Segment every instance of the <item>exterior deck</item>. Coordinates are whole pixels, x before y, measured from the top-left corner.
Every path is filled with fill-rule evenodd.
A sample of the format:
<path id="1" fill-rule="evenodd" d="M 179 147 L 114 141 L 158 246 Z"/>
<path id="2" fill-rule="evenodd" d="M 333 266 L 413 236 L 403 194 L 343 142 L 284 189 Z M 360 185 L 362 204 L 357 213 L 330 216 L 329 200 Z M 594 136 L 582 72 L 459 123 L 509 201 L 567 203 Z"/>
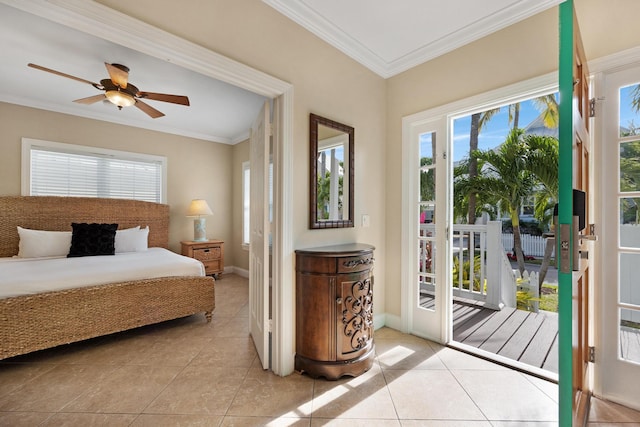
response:
<path id="1" fill-rule="evenodd" d="M 537 313 L 529 312 L 505 306 L 502 310 L 485 309 L 482 304 L 476 301 L 454 298 L 453 311 L 453 340 L 471 346 L 554 373 L 558 373 L 558 354 L 557 350 L 558 324 L 557 313 L 541 311 Z M 420 304 L 426 308 L 433 304 L 433 299 L 428 296 L 424 296 Z"/>

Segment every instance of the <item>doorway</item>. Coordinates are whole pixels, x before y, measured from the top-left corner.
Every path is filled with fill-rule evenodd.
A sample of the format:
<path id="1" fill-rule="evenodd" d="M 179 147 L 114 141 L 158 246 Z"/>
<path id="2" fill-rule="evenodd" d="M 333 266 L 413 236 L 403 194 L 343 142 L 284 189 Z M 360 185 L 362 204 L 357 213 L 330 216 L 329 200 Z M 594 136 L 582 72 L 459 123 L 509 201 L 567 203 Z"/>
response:
<path id="1" fill-rule="evenodd" d="M 487 293 L 489 281 L 499 281 L 503 262 L 510 274 L 512 267 L 503 250 L 487 250 L 488 245 L 501 246 L 501 225 L 495 221 L 488 221 L 483 232 L 468 229 L 468 224 L 455 223 L 454 174 L 459 161 L 456 157 L 454 143 L 455 119 L 480 112 L 485 109 L 506 106 L 527 99 L 547 96 L 557 91 L 557 75 L 551 74 L 403 118 L 403 281 L 403 328 L 407 332 L 467 350 L 483 351 L 467 344 L 456 345 L 455 334 L 457 322 L 463 322 L 473 316 L 472 310 L 484 305 L 498 312 L 506 303 L 497 293 Z M 488 238 L 486 227 L 493 227 L 498 240 Z M 500 265 L 500 268 L 487 268 L 486 260 L 490 257 L 492 265 Z M 465 300 L 466 306 L 453 306 L 456 299 Z M 507 362 L 514 360 L 498 355 L 494 357 Z M 547 353 L 548 354 L 556 336 L 552 334 Z M 509 303 L 516 305 L 515 291 Z M 542 375 L 554 379 L 554 375 Z M 483 261 L 476 264 L 476 258 Z"/>
<path id="2" fill-rule="evenodd" d="M 557 93 L 551 92 L 511 99 L 507 104 L 495 103 L 485 109 L 461 114 L 453 119 L 453 251 L 452 279 L 453 301 L 452 313 L 453 329 L 452 345 L 556 381 L 558 370 L 557 340 L 558 336 L 558 286 L 554 255 L 553 212 L 558 200 L 557 188 L 558 136 L 558 108 Z"/>
<path id="3" fill-rule="evenodd" d="M 272 309 L 274 314 L 272 329 L 272 369 L 275 374 L 284 376 L 294 371 L 293 296 L 294 267 L 293 263 L 292 210 L 293 130 L 293 85 L 230 59 L 188 41 L 145 24 L 145 35 L 143 40 L 135 30 L 137 25 L 115 25 L 109 23 L 122 23 L 123 16 L 117 11 L 105 8 L 100 4 L 89 2 L 67 6 L 63 4 L 23 2 L 15 6 L 22 10 L 99 37 L 108 34 L 110 41 L 152 56 L 161 58 L 182 67 L 248 90 L 271 99 L 278 99 L 278 107 L 273 116 L 277 117 L 273 151 L 274 172 L 273 179 L 274 205 L 272 235 L 273 243 L 273 282 Z M 136 19 L 125 17 L 132 21 Z"/>

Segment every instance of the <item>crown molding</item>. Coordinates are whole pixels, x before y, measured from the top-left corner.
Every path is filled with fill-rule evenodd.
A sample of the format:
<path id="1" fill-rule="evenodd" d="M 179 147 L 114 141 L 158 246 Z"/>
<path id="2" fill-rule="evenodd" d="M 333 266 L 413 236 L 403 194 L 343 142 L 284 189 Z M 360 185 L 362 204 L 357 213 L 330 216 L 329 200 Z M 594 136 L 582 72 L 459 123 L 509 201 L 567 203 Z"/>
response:
<path id="1" fill-rule="evenodd" d="M 2 3 L 118 44 L 175 64 L 188 69 L 270 98 L 276 97 L 290 88 L 290 84 L 198 45 L 93 1 L 81 0 L 32 0 L 28 2 L 17 0 L 0 0 Z"/>
<path id="2" fill-rule="evenodd" d="M 73 105 L 67 106 L 54 105 L 46 102 L 38 101 L 29 98 L 0 93 L 0 102 L 59 113 L 127 126 L 176 135 L 224 144 L 233 145 L 243 140 L 238 140 L 238 137 L 232 139 L 213 135 L 196 132 L 155 123 L 148 120 L 126 119 L 121 119 L 116 116 L 98 113 L 95 110 L 75 108 Z"/>
<path id="3" fill-rule="evenodd" d="M 267 4 L 369 69 L 384 78 L 388 78 L 435 58 L 543 11 L 557 5 L 565 0 L 545 0 L 535 1 L 521 0 L 497 13 L 479 20 L 457 31 L 446 37 L 433 41 L 410 53 L 391 61 L 386 61 L 374 52 L 316 12 L 302 1 L 296 0 L 262 0 Z"/>
<path id="4" fill-rule="evenodd" d="M 591 60 L 588 61 L 589 72 L 592 74 L 616 72 L 640 64 L 640 47 L 636 47 Z"/>
<path id="5" fill-rule="evenodd" d="M 269 98 L 274 98 L 290 90 L 292 85 L 253 68 L 143 22 L 93 1 L 83 0 L 0 0 L 1 3 L 103 39 L 177 65 L 190 70 Z M 133 126 L 227 144 L 233 144 L 245 135 L 229 138 L 219 137 L 155 124 L 151 125 L 142 121 L 138 122 L 121 122 L 116 119 L 89 112 L 57 107 L 17 98 L 4 96 L 0 100 L 21 105 Z"/>

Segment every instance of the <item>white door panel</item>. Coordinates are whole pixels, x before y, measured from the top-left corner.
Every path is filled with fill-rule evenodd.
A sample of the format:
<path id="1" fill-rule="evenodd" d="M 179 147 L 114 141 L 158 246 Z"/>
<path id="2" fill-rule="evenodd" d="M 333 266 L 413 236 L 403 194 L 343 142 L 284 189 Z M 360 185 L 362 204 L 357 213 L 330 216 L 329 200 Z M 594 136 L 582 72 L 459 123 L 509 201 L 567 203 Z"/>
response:
<path id="1" fill-rule="evenodd" d="M 250 142 L 250 269 L 249 292 L 250 322 L 250 332 L 263 368 L 268 369 L 270 365 L 269 338 L 269 238 L 270 231 L 269 214 L 269 184 L 270 120 L 269 102 L 265 103 L 252 127 Z"/>
<path id="2" fill-rule="evenodd" d="M 604 80 L 605 85 L 603 110 L 602 159 L 603 229 L 601 235 L 603 273 L 602 277 L 599 334 L 601 344 L 597 346 L 596 368 L 598 384 L 597 393 L 606 398 L 640 410 L 640 283 L 638 279 L 640 272 L 640 182 L 637 171 L 640 166 L 640 130 L 634 129 L 634 125 L 640 125 L 640 114 L 630 107 L 634 87 L 640 83 L 640 67 L 605 75 Z"/>
<path id="3" fill-rule="evenodd" d="M 403 206 L 405 210 L 403 217 L 403 280 L 408 293 L 405 297 L 405 303 L 409 313 L 408 332 L 425 338 L 444 343 L 448 341 L 450 332 L 446 318 L 452 297 L 447 292 L 447 272 L 450 268 L 448 261 L 446 227 L 449 222 L 448 218 L 447 177 L 448 161 L 445 155 L 447 144 L 447 135 L 446 116 L 432 120 L 405 123 L 405 141 L 403 145 L 403 161 L 405 165 L 403 176 Z"/>

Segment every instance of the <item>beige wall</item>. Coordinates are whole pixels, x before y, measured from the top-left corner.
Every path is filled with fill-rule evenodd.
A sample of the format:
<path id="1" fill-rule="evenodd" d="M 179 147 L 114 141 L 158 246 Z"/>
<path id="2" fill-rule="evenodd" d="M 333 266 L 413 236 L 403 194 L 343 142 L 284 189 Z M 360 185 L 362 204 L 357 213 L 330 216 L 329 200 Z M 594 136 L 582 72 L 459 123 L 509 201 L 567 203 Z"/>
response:
<path id="1" fill-rule="evenodd" d="M 180 252 L 180 241 L 193 239 L 193 220 L 184 216 L 192 198 L 206 198 L 215 215 L 207 218 L 207 237 L 231 241 L 232 219 L 230 207 L 232 202 L 232 146 L 151 131 L 10 104 L 0 103 L 0 172 L 0 195 L 19 195 L 21 191 L 21 137 L 157 155 L 167 156 L 167 202 L 170 206 L 170 249 Z M 232 251 L 225 260 L 227 264 L 233 265 L 234 261 Z"/>
<path id="2" fill-rule="evenodd" d="M 293 171 L 293 231 L 295 248 L 335 243 L 357 241 L 374 244 L 377 248 L 375 313 L 400 315 L 400 170 L 401 117 L 552 71 L 557 67 L 558 28 L 557 7 L 385 81 L 258 0 L 180 0 L 97 0 L 103 4 L 293 84 L 294 88 Z M 196 140 L 181 139 L 191 150 L 173 148 L 174 137 L 158 134 L 151 141 L 148 132 L 139 130 L 115 131 L 119 138 L 99 137 L 108 129 L 100 122 L 74 130 L 62 129 L 47 113 L 43 122 L 37 116 L 24 130 L 56 140 L 101 141 L 111 148 L 148 150 L 155 154 L 170 153 L 170 200 L 174 221 L 179 224 L 173 232 L 173 242 L 191 235 L 190 222 L 180 216 L 191 197 L 211 198 L 215 215 L 209 221 L 209 234 L 233 240 L 237 223 L 228 217 L 237 207 L 237 200 L 229 194 L 235 186 L 231 148 Z M 356 196 L 355 205 L 355 229 L 311 230 L 307 229 L 308 207 L 308 116 L 310 111 L 355 127 Z M 600 56 L 636 45 L 634 17 L 638 16 L 638 2 L 634 0 L 577 0 L 578 15 L 586 20 L 581 24 L 588 57 Z M 6 143 L 3 135 L 2 143 L 14 160 L 0 159 L 0 171 L 16 177 L 18 148 Z M 203 169 L 217 164 L 225 162 L 203 182 Z M 17 187 L 0 182 L 0 193 L 17 192 Z M 371 228 L 360 227 L 361 214 L 370 214 Z M 233 205 L 224 218 L 217 217 L 224 203 Z M 629 30 L 618 28 L 615 22 L 629 24 Z M 233 185 L 222 178 L 232 176 Z M 2 123 L 12 120 L 1 116 Z M 202 152 L 211 152 L 202 159 Z"/>
<path id="3" fill-rule="evenodd" d="M 385 307 L 388 314 L 400 316 L 400 249 L 401 227 L 398 208 L 401 204 L 401 140 L 402 136 L 401 123 L 403 117 L 505 86 L 556 71 L 559 57 L 558 7 L 551 9 L 405 72 L 387 80 L 387 148 L 386 199 L 387 207 L 386 237 L 387 253 L 386 302 Z M 640 13 L 640 2 L 633 0 L 576 0 L 576 13 L 580 22 L 580 28 L 588 59 L 595 59 L 638 46 L 637 17 Z"/>
<path id="4" fill-rule="evenodd" d="M 574 0 L 575 7 L 586 55 L 589 60 L 599 58 L 639 46 L 640 35 L 638 28 L 638 17 L 640 13 L 640 3 L 636 0 Z"/>
<path id="5" fill-rule="evenodd" d="M 389 314 L 400 316 L 401 232 L 400 212 L 402 189 L 401 175 L 402 167 L 401 154 L 402 132 L 401 126 L 403 117 L 510 84 L 551 72 L 557 68 L 558 47 L 557 10 L 553 9 L 526 20 L 394 77 L 388 79 L 387 116 L 387 222 L 386 227 L 387 263 L 387 278 L 386 309 Z"/>
<path id="6" fill-rule="evenodd" d="M 103 4 L 290 83 L 294 85 L 293 174 L 293 226 L 294 248 L 358 241 L 376 245 L 376 260 L 386 260 L 385 236 L 385 137 L 386 81 L 283 16 L 260 0 L 187 0 L 178 2 L 170 0 L 98 0 Z M 312 112 L 352 126 L 355 130 L 355 213 L 357 227 L 349 229 L 308 230 L 308 116 Z M 376 264 L 376 284 L 375 313 L 384 314 L 385 261 Z M 360 226 L 360 216 L 365 213 L 370 215 L 371 227 L 366 229 Z"/>

